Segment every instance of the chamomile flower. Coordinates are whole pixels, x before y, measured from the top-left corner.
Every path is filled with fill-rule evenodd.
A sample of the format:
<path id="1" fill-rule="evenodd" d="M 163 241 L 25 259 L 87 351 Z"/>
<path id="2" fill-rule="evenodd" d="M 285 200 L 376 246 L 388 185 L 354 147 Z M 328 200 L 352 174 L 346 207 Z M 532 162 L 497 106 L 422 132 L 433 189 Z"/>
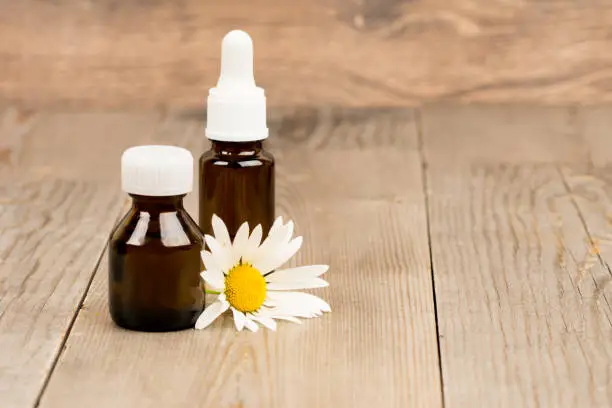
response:
<path id="1" fill-rule="evenodd" d="M 283 224 L 282 217 L 276 219 L 266 239 L 262 242 L 262 229 L 260 224 L 250 231 L 247 223 L 241 224 L 232 243 L 226 225 L 218 216 L 214 215 L 212 221 L 214 236 L 206 235 L 204 239 L 209 249 L 201 252 L 205 269 L 202 276 L 208 287 L 218 294 L 216 300 L 204 310 L 196 322 L 195 329 L 204 329 L 228 309 L 232 311 L 236 329 L 240 331 L 245 327 L 252 331 L 257 331 L 260 324 L 272 330 L 276 329 L 275 319 L 286 320 L 299 323 L 298 317 L 307 318 L 318 316 L 331 310 L 327 303 L 314 295 L 293 290 L 316 288 L 328 286 L 327 282 L 319 277 L 328 270 L 328 265 L 314 265 L 283 269 L 278 269 L 298 251 L 302 243 L 302 237 L 293 238 L 293 222 Z"/>

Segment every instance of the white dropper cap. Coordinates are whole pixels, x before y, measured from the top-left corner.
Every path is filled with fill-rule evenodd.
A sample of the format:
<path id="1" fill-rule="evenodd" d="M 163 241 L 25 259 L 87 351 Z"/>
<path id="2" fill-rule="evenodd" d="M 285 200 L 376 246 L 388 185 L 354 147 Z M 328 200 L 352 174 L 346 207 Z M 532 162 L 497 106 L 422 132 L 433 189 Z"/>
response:
<path id="1" fill-rule="evenodd" d="M 256 86 L 253 71 L 253 44 L 251 38 L 245 31 L 233 30 L 224 37 L 222 44 L 221 71 L 217 86 L 210 89 L 208 99 L 206 136 L 212 140 L 220 141 L 241 142 L 262 140 L 268 137 L 268 129 L 266 123 L 266 100 L 264 90 Z"/>
<path id="2" fill-rule="evenodd" d="M 126 193 L 147 196 L 172 196 L 185 194 L 192 191 L 193 183 L 193 170 L 194 160 L 192 154 L 187 150 L 181 147 L 161 145 L 145 145 L 128 148 L 122 155 L 121 164 L 122 188 Z"/>

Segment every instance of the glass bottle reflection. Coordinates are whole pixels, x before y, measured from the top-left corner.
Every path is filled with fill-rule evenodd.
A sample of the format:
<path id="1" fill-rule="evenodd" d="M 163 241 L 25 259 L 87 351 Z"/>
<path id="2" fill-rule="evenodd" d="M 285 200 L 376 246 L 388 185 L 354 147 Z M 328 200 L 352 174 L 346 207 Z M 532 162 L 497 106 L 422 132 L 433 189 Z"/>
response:
<path id="1" fill-rule="evenodd" d="M 161 197 L 149 197 L 133 195 L 133 206 L 113 232 L 109 244 L 109 305 L 112 318 L 119 325 L 126 328 L 145 331 L 163 331 L 176 330 L 192 327 L 204 307 L 204 297 L 200 284 L 202 237 L 194 221 L 183 208 L 183 196 Z"/>

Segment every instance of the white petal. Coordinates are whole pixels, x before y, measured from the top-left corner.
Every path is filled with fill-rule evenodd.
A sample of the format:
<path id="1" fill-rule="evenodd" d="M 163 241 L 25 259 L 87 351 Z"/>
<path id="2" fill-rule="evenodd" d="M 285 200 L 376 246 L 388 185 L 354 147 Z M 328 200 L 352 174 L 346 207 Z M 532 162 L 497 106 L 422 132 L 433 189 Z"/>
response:
<path id="1" fill-rule="evenodd" d="M 231 243 L 229 233 L 226 226 L 222 220 L 215 214 L 213 214 L 212 219 L 212 223 L 213 231 L 215 238 L 221 246 L 229 246 Z"/>
<path id="2" fill-rule="evenodd" d="M 270 229 L 269 234 L 270 235 L 271 235 L 284 225 L 283 222 L 282 216 L 278 216 L 273 223 L 273 224 Z"/>
<path id="3" fill-rule="evenodd" d="M 274 319 L 280 320 L 284 320 L 292 322 L 298 324 L 302 324 L 302 322 L 298 319 L 292 316 L 276 315 L 275 315 L 270 316 Z"/>
<path id="4" fill-rule="evenodd" d="M 283 253 L 279 254 L 279 258 L 277 260 L 278 264 L 272 267 L 272 269 L 275 269 L 282 265 L 295 255 L 295 254 L 300 248 L 302 244 L 303 240 L 301 236 L 300 236 L 290 241 L 284 249 Z"/>
<path id="5" fill-rule="evenodd" d="M 265 239 L 253 254 L 253 265 L 257 268 L 256 264 L 264 260 L 269 257 L 269 254 L 272 254 L 278 251 L 278 247 L 281 246 L 287 235 L 287 226 L 282 225 L 282 217 L 278 217 L 268 235 Z M 279 218 L 281 221 L 279 224 Z"/>
<path id="6" fill-rule="evenodd" d="M 253 254 L 255 253 L 261 242 L 262 236 L 262 228 L 259 223 L 253 230 L 242 254 L 242 259 L 244 263 L 252 263 Z"/>
<path id="7" fill-rule="evenodd" d="M 220 269 L 215 260 L 211 252 L 207 251 L 208 250 L 205 250 L 201 251 L 201 258 L 204 264 L 204 268 L 205 270 L 214 269 Z"/>
<path id="8" fill-rule="evenodd" d="M 245 318 L 245 327 L 253 332 L 257 332 L 259 328 L 257 324 L 247 316 Z"/>
<path id="9" fill-rule="evenodd" d="M 281 248 L 278 249 L 278 252 L 270 254 L 267 259 L 263 260 L 256 266 L 259 271 L 263 274 L 265 274 L 281 266 L 291 258 L 298 251 L 302 244 L 302 237 L 297 237 Z"/>
<path id="10" fill-rule="evenodd" d="M 302 281 L 317 277 L 325 273 L 329 269 L 329 265 L 310 265 L 308 266 L 304 266 L 285 269 L 275 271 L 266 277 L 267 282 L 284 282 L 288 281 L 293 282 L 298 281 Z"/>
<path id="11" fill-rule="evenodd" d="M 251 315 L 252 319 L 257 321 L 263 325 L 264 326 L 273 331 L 276 331 L 276 322 L 270 317 L 262 315 Z"/>
<path id="12" fill-rule="evenodd" d="M 287 290 L 296 290 L 305 289 L 320 288 L 329 286 L 328 282 L 320 278 L 312 278 L 301 281 L 272 282 L 267 284 L 267 289 L 272 291 Z"/>
<path id="13" fill-rule="evenodd" d="M 207 270 L 201 273 L 201 277 L 205 280 L 205 282 L 214 288 L 221 291 L 224 287 L 224 281 L 223 274 L 219 271 L 211 270 Z"/>
<path id="14" fill-rule="evenodd" d="M 222 298 L 218 298 L 218 299 L 203 311 L 203 312 L 198 318 L 195 325 L 196 330 L 203 329 L 208 326 L 218 317 L 229 308 L 229 303 Z"/>
<path id="15" fill-rule="evenodd" d="M 204 280 L 208 283 L 216 288 L 224 288 L 224 278 L 223 273 L 219 267 L 215 264 L 212 254 L 207 251 L 202 251 L 202 259 L 204 264 L 205 270 L 201 275 Z"/>
<path id="16" fill-rule="evenodd" d="M 221 253 L 227 252 L 225 247 L 220 244 L 214 237 L 209 235 L 205 235 L 205 241 L 210 253 L 215 259 L 218 263 L 218 258 Z"/>
<path id="17" fill-rule="evenodd" d="M 238 264 L 243 254 L 249 240 L 249 227 L 248 222 L 244 222 L 239 228 L 234 239 L 232 246 L 232 262 L 234 265 Z"/>
<path id="18" fill-rule="evenodd" d="M 231 258 L 231 247 L 224 247 L 220 245 L 218 241 L 213 237 L 209 235 L 205 235 L 205 240 L 207 245 L 218 268 L 224 273 L 229 271 L 234 265 Z"/>
<path id="19" fill-rule="evenodd" d="M 233 314 L 234 321 L 237 331 L 241 331 L 243 328 L 245 324 L 246 320 L 246 316 L 241 312 L 232 307 L 231 309 Z"/>
<path id="20" fill-rule="evenodd" d="M 285 235 L 283 238 L 283 242 L 287 243 L 288 242 L 290 241 L 293 235 L 294 229 L 294 225 L 293 221 L 289 221 L 285 226 Z"/>
<path id="21" fill-rule="evenodd" d="M 274 292 L 272 291 L 267 294 L 266 303 L 272 306 L 269 314 L 274 316 L 279 315 L 283 316 L 308 317 L 308 318 L 318 316 L 325 312 L 330 312 L 331 309 L 328 303 L 316 296 L 307 293 L 297 292 Z"/>
<path id="22" fill-rule="evenodd" d="M 249 238 L 249 244 L 255 247 L 259 246 L 261 242 L 262 236 L 262 228 L 261 224 L 258 224 L 253 230 Z"/>

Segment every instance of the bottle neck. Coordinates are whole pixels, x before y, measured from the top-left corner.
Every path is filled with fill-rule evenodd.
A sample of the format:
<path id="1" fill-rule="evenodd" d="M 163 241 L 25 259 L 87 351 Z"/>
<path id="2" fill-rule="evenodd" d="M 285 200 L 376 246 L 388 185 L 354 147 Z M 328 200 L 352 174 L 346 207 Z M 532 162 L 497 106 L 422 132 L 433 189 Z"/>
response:
<path id="1" fill-rule="evenodd" d="M 263 146 L 262 141 L 236 142 L 216 141 L 212 141 L 211 149 L 217 156 L 224 157 L 234 157 L 238 158 L 245 157 L 250 157 L 258 155 L 262 150 Z"/>
<path id="2" fill-rule="evenodd" d="M 159 197 L 151 196 L 145 196 L 130 194 L 132 198 L 132 205 L 135 210 L 151 213 L 175 212 L 183 209 L 183 199 L 186 195 L 166 196 Z"/>

